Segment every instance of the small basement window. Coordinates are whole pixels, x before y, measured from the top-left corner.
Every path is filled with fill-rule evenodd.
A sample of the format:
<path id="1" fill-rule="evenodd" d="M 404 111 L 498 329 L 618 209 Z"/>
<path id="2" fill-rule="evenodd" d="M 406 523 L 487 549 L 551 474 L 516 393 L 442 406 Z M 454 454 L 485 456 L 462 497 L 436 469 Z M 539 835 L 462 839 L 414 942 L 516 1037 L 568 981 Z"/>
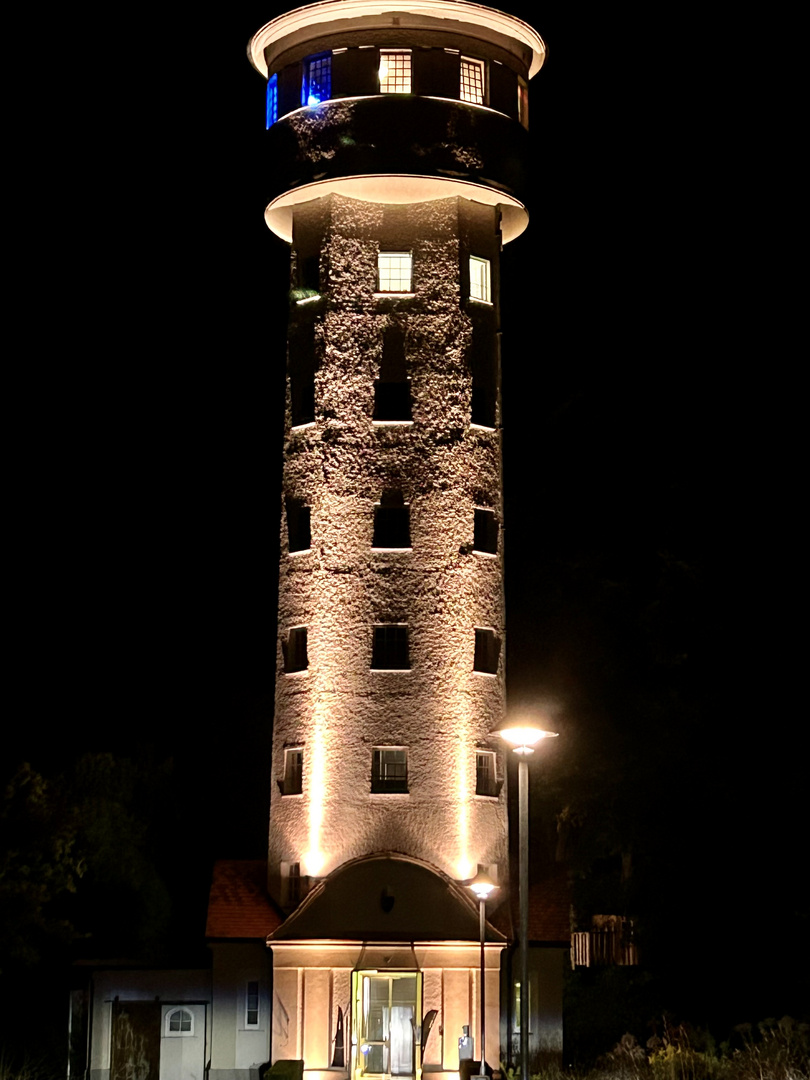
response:
<path id="1" fill-rule="evenodd" d="M 408 793 L 407 749 L 400 747 L 381 747 L 373 749 L 371 789 L 372 793 Z"/>
<path id="2" fill-rule="evenodd" d="M 378 293 L 410 293 L 412 289 L 412 252 L 379 252 L 378 257 Z"/>
<path id="3" fill-rule="evenodd" d="M 381 93 L 411 93 L 411 50 L 380 50 L 379 84 Z"/>
<path id="4" fill-rule="evenodd" d="M 311 514 L 310 507 L 295 499 L 287 499 L 286 504 L 286 510 L 288 541 L 288 553 L 306 551 L 311 548 Z"/>
<path id="5" fill-rule="evenodd" d="M 380 504 L 375 506 L 374 521 L 374 529 L 372 547 L 378 549 L 407 549 L 411 547 L 410 528 L 410 508 L 404 502 L 401 492 L 384 492 Z"/>
<path id="6" fill-rule="evenodd" d="M 498 526 L 494 511 L 484 508 L 476 507 L 474 511 L 474 534 L 473 547 L 475 551 L 491 554 L 497 554 L 498 548 Z"/>
<path id="7" fill-rule="evenodd" d="M 284 749 L 284 769 L 283 778 L 277 782 L 282 796 L 297 795 L 302 794 L 303 761 L 303 747 Z"/>
<path id="8" fill-rule="evenodd" d="M 307 670 L 308 666 L 307 639 L 307 626 L 290 628 L 286 641 L 282 642 L 285 673 L 293 673 Z"/>
<path id="9" fill-rule="evenodd" d="M 499 795 L 502 785 L 496 779 L 496 753 L 489 751 L 478 750 L 476 754 L 476 795 L 494 797 Z"/>
<path id="10" fill-rule="evenodd" d="M 500 648 L 500 640 L 494 630 L 486 628 L 475 628 L 474 671 L 495 675 L 498 671 Z"/>
<path id="11" fill-rule="evenodd" d="M 410 668 L 409 655 L 408 632 L 407 624 L 385 624 L 375 626 L 373 630 L 373 640 L 371 668 L 375 670 L 406 670 Z"/>

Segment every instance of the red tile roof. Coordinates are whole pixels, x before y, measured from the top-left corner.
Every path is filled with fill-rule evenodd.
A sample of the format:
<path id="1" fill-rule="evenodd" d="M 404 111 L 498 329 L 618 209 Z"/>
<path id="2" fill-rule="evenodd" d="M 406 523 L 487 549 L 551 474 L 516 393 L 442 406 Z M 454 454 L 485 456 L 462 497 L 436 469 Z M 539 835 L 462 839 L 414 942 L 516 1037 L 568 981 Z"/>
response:
<path id="1" fill-rule="evenodd" d="M 531 886 L 529 897 L 529 918 L 528 935 L 530 941 L 559 942 L 570 942 L 571 936 L 570 914 L 571 900 L 571 888 L 569 883 L 567 869 L 563 866 L 557 866 L 540 881 Z"/>
<path id="2" fill-rule="evenodd" d="M 210 939 L 264 939 L 281 925 L 283 917 L 268 896 L 266 884 L 267 867 L 265 860 L 220 860 L 215 863 L 209 898 L 206 937 Z"/>
<path id="3" fill-rule="evenodd" d="M 569 943 L 571 938 L 570 918 L 571 892 L 567 868 L 563 866 L 554 866 L 543 874 L 542 878 L 531 885 L 529 897 L 529 917 L 528 934 L 530 942 L 543 943 Z M 511 893 L 492 915 L 490 921 L 511 940 L 516 940 L 519 924 L 519 914 L 517 884 L 515 879 Z"/>

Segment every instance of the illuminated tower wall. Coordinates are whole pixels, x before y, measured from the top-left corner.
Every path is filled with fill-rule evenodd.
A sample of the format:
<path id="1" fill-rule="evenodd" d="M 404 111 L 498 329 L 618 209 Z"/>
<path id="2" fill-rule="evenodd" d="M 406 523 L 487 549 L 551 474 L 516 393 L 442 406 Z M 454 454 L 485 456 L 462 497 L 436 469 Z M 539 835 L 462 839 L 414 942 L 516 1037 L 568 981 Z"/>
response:
<path id="1" fill-rule="evenodd" d="M 480 863 L 506 873 L 506 809 L 502 762 L 492 735 L 504 710 L 504 636 L 498 284 L 501 246 L 527 223 L 521 197 L 526 81 L 543 60 L 542 42 L 530 28 L 506 15 L 466 3 L 379 4 L 361 2 L 312 4 L 268 24 L 251 42 L 251 59 L 268 77 L 268 117 L 275 195 L 267 209 L 268 225 L 293 244 L 276 695 L 269 857 L 271 891 L 282 902 L 289 900 L 281 876 L 291 866 L 303 877 L 322 878 L 348 859 L 373 851 L 400 851 L 422 858 L 456 879 L 471 877 Z"/>
<path id="2" fill-rule="evenodd" d="M 447 932 L 425 920 L 424 933 L 405 918 L 428 881 L 458 883 L 484 867 L 506 885 L 508 855 L 505 762 L 493 734 L 504 715 L 504 641 L 499 282 L 501 247 L 525 229 L 527 81 L 542 65 L 545 46 L 532 29 L 513 17 L 463 0 L 328 0 L 289 12 L 260 29 L 249 45 L 250 62 L 267 78 L 269 228 L 292 244 L 277 661 L 268 869 L 270 892 L 291 917 L 273 938 L 275 998 L 297 1023 L 274 1039 L 273 1057 L 303 1057 L 308 1071 L 325 1069 L 337 1002 L 357 988 L 363 953 L 349 948 L 350 940 L 424 941 L 426 953 L 408 962 L 424 976 L 424 1007 L 434 994 L 444 1031 L 433 1069 L 458 1069 L 457 1038 L 476 998 L 477 958 L 475 924 L 447 918 Z M 319 897 L 347 895 L 338 880 L 340 868 L 388 852 L 416 860 L 398 888 L 412 894 L 387 921 L 383 878 L 381 926 L 318 930 Z M 504 939 L 495 934 L 488 966 L 489 1056 L 498 1055 L 498 958 Z M 349 951 L 339 962 L 334 948 L 316 961 L 311 942 L 327 938 Z M 364 1020 L 352 1005 L 352 1033 L 358 1037 Z M 451 906 L 468 903 L 459 891 Z"/>

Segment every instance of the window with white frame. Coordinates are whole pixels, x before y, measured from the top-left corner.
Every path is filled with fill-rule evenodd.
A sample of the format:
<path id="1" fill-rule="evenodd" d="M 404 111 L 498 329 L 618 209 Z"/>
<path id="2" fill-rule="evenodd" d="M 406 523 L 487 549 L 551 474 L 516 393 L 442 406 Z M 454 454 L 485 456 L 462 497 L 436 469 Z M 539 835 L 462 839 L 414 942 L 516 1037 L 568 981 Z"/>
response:
<path id="1" fill-rule="evenodd" d="M 491 751 L 476 750 L 476 788 L 475 793 L 480 796 L 497 797 L 502 785 L 497 781 L 496 772 L 496 753 Z"/>
<path id="2" fill-rule="evenodd" d="M 485 61 L 462 56 L 460 62 L 460 100 L 476 104 L 484 104 L 485 98 Z"/>
<path id="3" fill-rule="evenodd" d="M 408 792 L 407 748 L 399 747 L 378 747 L 373 750 L 371 793 L 403 794 Z"/>
<path id="4" fill-rule="evenodd" d="M 412 289 L 412 252 L 379 252 L 378 257 L 378 291 L 382 293 L 410 293 Z"/>
<path id="5" fill-rule="evenodd" d="M 303 748 L 296 747 L 284 749 L 284 771 L 283 778 L 278 783 L 281 794 L 285 796 L 302 794 L 303 762 Z"/>
<path id="6" fill-rule="evenodd" d="M 193 1036 L 193 1014 L 187 1009 L 178 1008 L 170 1011 L 166 1014 L 165 1021 L 165 1034 L 169 1037 Z"/>
<path id="7" fill-rule="evenodd" d="M 469 263 L 470 289 L 470 299 L 491 303 L 491 290 L 490 261 L 476 256 L 470 256 Z"/>
<path id="8" fill-rule="evenodd" d="M 245 1024 L 247 1028 L 259 1028 L 259 984 L 258 980 L 252 980 L 247 982 L 246 987 L 246 1001 Z"/>
<path id="9" fill-rule="evenodd" d="M 308 58 L 304 64 L 304 77 L 302 83 L 302 98 L 301 105 L 306 106 L 313 106 L 327 100 L 331 97 L 331 53 L 322 53 Z"/>
<path id="10" fill-rule="evenodd" d="M 381 50 L 380 55 L 379 80 L 381 93 L 411 93 L 411 50 Z"/>

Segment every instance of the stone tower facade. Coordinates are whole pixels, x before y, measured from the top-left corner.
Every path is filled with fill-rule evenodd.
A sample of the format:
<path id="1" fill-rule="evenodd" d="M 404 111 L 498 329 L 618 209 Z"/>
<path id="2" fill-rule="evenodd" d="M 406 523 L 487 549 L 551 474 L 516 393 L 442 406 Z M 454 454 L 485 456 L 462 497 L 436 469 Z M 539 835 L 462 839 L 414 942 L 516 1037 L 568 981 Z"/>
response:
<path id="1" fill-rule="evenodd" d="M 499 269 L 502 246 L 524 229 L 527 81 L 541 66 L 545 49 L 536 32 L 515 18 L 464 0 L 323 0 L 273 20 L 250 40 L 250 61 L 266 77 L 270 195 L 265 219 L 292 248 L 282 512 L 276 697 L 268 865 L 270 894 L 290 916 L 272 940 L 277 1006 L 300 1019 L 297 1032 L 274 1035 L 273 1057 L 303 1057 L 308 1072 L 327 1068 L 341 1000 L 351 1011 L 353 1068 L 375 1076 L 457 1069 L 460 1024 L 474 1025 L 476 951 L 477 927 L 459 885 L 483 868 L 506 886 L 508 849 L 503 755 L 493 734 L 504 717 L 504 637 L 499 317 Z M 378 1063 L 358 1059 L 358 1039 L 370 1040 L 366 1007 L 380 987 L 368 947 L 408 940 L 412 951 L 395 964 L 414 1024 L 433 999 L 448 1035 L 399 1057 L 390 1038 Z M 504 941 L 493 931 L 490 961 L 488 1054 L 497 1061 L 498 956 Z M 360 925 L 350 911 L 334 913 L 348 903 L 371 904 Z M 337 941 L 315 964 L 311 941 Z M 427 912 L 434 888 L 447 925 Z"/>

